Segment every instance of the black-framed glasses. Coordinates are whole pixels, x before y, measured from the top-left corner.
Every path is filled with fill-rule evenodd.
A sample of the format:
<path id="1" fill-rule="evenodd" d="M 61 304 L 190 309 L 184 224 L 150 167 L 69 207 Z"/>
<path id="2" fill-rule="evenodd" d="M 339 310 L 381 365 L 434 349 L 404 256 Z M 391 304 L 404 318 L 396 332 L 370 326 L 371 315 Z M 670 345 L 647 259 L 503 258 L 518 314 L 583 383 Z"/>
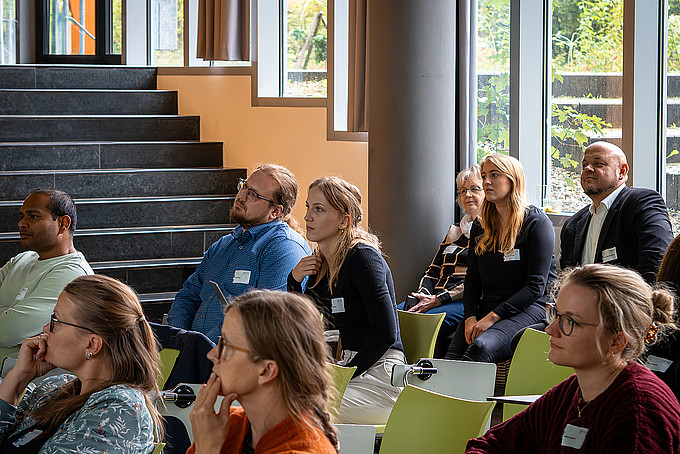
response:
<path id="1" fill-rule="evenodd" d="M 217 342 L 217 354 L 218 358 L 222 359 L 222 353 L 231 349 L 240 351 L 246 353 L 250 355 L 254 355 L 252 351 L 241 347 L 236 346 L 232 344 L 227 341 L 220 335 Z"/>
<path id="2" fill-rule="evenodd" d="M 275 205 L 279 205 L 277 203 L 270 199 L 264 197 L 260 195 L 255 191 L 248 186 L 245 179 L 240 178 L 238 183 L 237 188 L 239 192 L 244 189 L 246 190 L 246 197 L 249 201 L 254 202 L 258 200 L 256 199 L 261 199 L 269 202 Z"/>
<path id="3" fill-rule="evenodd" d="M 473 186 L 469 188 L 462 188 L 458 191 L 459 197 L 465 197 L 469 191 L 472 195 L 480 194 L 483 190 L 484 189 L 478 186 Z"/>
<path id="4" fill-rule="evenodd" d="M 96 332 L 89 328 L 75 324 L 63 321 L 56 318 L 54 313 L 52 313 L 50 317 L 50 322 L 49 326 L 50 330 L 50 333 L 53 333 L 56 325 L 58 323 L 75 327 L 83 329 L 88 331 L 94 334 L 98 334 Z"/>
<path id="5" fill-rule="evenodd" d="M 599 326 L 598 324 L 594 324 L 582 322 L 578 322 L 568 315 L 564 314 L 560 314 L 557 310 L 555 304 L 549 302 L 546 306 L 546 314 L 548 322 L 551 324 L 553 323 L 555 319 L 558 319 L 558 325 L 561 332 L 566 336 L 570 336 L 573 332 L 574 326 L 580 325 L 593 326 Z"/>

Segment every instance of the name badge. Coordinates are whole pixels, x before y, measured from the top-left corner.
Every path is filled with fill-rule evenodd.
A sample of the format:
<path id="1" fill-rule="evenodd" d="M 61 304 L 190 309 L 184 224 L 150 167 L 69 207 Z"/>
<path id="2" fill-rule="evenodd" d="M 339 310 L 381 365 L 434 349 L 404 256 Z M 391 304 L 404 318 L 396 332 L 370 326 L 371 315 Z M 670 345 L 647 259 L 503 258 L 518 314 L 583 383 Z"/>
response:
<path id="1" fill-rule="evenodd" d="M 565 428 L 562 439 L 561 446 L 574 448 L 575 449 L 580 449 L 585 441 L 585 438 L 588 432 L 588 429 L 568 424 Z"/>
<path id="2" fill-rule="evenodd" d="M 443 254 L 451 254 L 455 253 L 458 248 L 458 246 L 452 244 L 448 246 L 447 246 L 443 252 Z"/>
<path id="3" fill-rule="evenodd" d="M 513 249 L 512 251 L 508 251 L 504 253 L 504 260 L 505 262 L 514 261 L 519 261 L 520 259 L 520 250 L 518 249 Z"/>
<path id="4" fill-rule="evenodd" d="M 22 288 L 18 294 L 15 299 L 18 301 L 23 300 L 28 289 L 26 288 Z"/>
<path id="5" fill-rule="evenodd" d="M 331 306 L 332 312 L 333 314 L 338 313 L 345 313 L 344 298 L 340 297 L 342 298 L 332 298 L 331 301 Z"/>
<path id="6" fill-rule="evenodd" d="M 234 272 L 233 283 L 236 284 L 249 284 L 250 281 L 251 271 L 247 270 L 237 270 Z"/>
<path id="7" fill-rule="evenodd" d="M 602 259 L 603 263 L 605 263 L 613 261 L 617 259 L 617 254 L 616 247 L 613 247 L 602 251 Z"/>
<path id="8" fill-rule="evenodd" d="M 663 373 L 669 368 L 673 361 L 668 359 L 652 355 L 649 355 L 645 364 L 646 367 L 652 371 Z"/>
<path id="9" fill-rule="evenodd" d="M 20 447 L 28 443 L 40 435 L 44 431 L 37 429 L 34 430 L 24 435 L 12 443 L 15 447 Z"/>

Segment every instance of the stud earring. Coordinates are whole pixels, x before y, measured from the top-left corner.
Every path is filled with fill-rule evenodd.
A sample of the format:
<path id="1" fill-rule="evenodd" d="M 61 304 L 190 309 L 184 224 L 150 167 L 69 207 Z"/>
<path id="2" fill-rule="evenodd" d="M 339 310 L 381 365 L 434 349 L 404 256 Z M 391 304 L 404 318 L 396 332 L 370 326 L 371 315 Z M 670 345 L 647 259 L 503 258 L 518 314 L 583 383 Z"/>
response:
<path id="1" fill-rule="evenodd" d="M 91 352 L 87 352 L 86 355 L 85 359 L 87 360 L 91 360 L 93 355 L 93 353 Z"/>

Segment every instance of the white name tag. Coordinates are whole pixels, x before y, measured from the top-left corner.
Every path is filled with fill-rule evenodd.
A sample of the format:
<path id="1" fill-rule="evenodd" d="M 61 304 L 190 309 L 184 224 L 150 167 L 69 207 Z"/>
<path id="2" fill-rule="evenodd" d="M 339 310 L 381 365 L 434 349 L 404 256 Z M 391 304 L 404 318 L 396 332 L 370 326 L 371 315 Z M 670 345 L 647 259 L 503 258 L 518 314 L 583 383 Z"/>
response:
<path id="1" fill-rule="evenodd" d="M 37 429 L 34 430 L 24 435 L 12 444 L 16 447 L 20 447 L 28 443 L 40 435 L 44 431 Z"/>
<path id="2" fill-rule="evenodd" d="M 26 288 L 22 288 L 18 294 L 15 299 L 18 301 L 23 300 L 28 289 Z"/>
<path id="3" fill-rule="evenodd" d="M 237 270 L 234 272 L 233 283 L 236 284 L 248 284 L 250 281 L 251 271 L 247 270 Z"/>
<path id="4" fill-rule="evenodd" d="M 652 371 L 663 373 L 667 371 L 667 370 L 674 361 L 667 359 L 652 355 L 649 355 L 645 364 L 646 367 Z"/>
<path id="5" fill-rule="evenodd" d="M 602 259 L 603 263 L 605 263 L 613 261 L 617 259 L 617 254 L 616 247 L 613 247 L 602 251 Z"/>
<path id="6" fill-rule="evenodd" d="M 568 424 L 565 428 L 562 439 L 561 446 L 570 447 L 576 449 L 580 449 L 584 442 L 586 436 L 588 432 L 588 429 Z"/>
<path id="7" fill-rule="evenodd" d="M 345 313 L 344 298 L 332 298 L 331 301 L 331 305 L 332 313 Z"/>
<path id="8" fill-rule="evenodd" d="M 520 259 L 520 250 L 518 249 L 513 249 L 512 251 L 508 251 L 504 253 L 504 260 L 505 262 L 512 261 L 519 261 Z"/>
<path id="9" fill-rule="evenodd" d="M 452 244 L 448 246 L 447 246 L 444 251 L 443 254 L 451 254 L 455 253 L 458 248 L 458 246 Z"/>

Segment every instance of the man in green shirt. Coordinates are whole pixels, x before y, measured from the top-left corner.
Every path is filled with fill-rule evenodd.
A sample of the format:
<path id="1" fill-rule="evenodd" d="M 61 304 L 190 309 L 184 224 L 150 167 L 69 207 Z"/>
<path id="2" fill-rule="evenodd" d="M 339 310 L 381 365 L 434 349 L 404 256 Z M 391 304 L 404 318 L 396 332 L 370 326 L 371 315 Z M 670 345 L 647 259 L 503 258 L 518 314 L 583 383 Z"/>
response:
<path id="1" fill-rule="evenodd" d="M 10 259 L 0 270 L 0 361 L 9 356 L 16 356 L 23 339 L 43 332 L 42 328 L 49 320 L 58 296 L 65 285 L 77 277 L 94 273 L 83 255 L 74 248 L 73 237 L 77 219 L 75 205 L 70 196 L 64 192 L 53 188 L 42 188 L 34 190 L 25 200 L 19 214 L 20 220 L 18 224 L 21 245 L 26 251 Z"/>

